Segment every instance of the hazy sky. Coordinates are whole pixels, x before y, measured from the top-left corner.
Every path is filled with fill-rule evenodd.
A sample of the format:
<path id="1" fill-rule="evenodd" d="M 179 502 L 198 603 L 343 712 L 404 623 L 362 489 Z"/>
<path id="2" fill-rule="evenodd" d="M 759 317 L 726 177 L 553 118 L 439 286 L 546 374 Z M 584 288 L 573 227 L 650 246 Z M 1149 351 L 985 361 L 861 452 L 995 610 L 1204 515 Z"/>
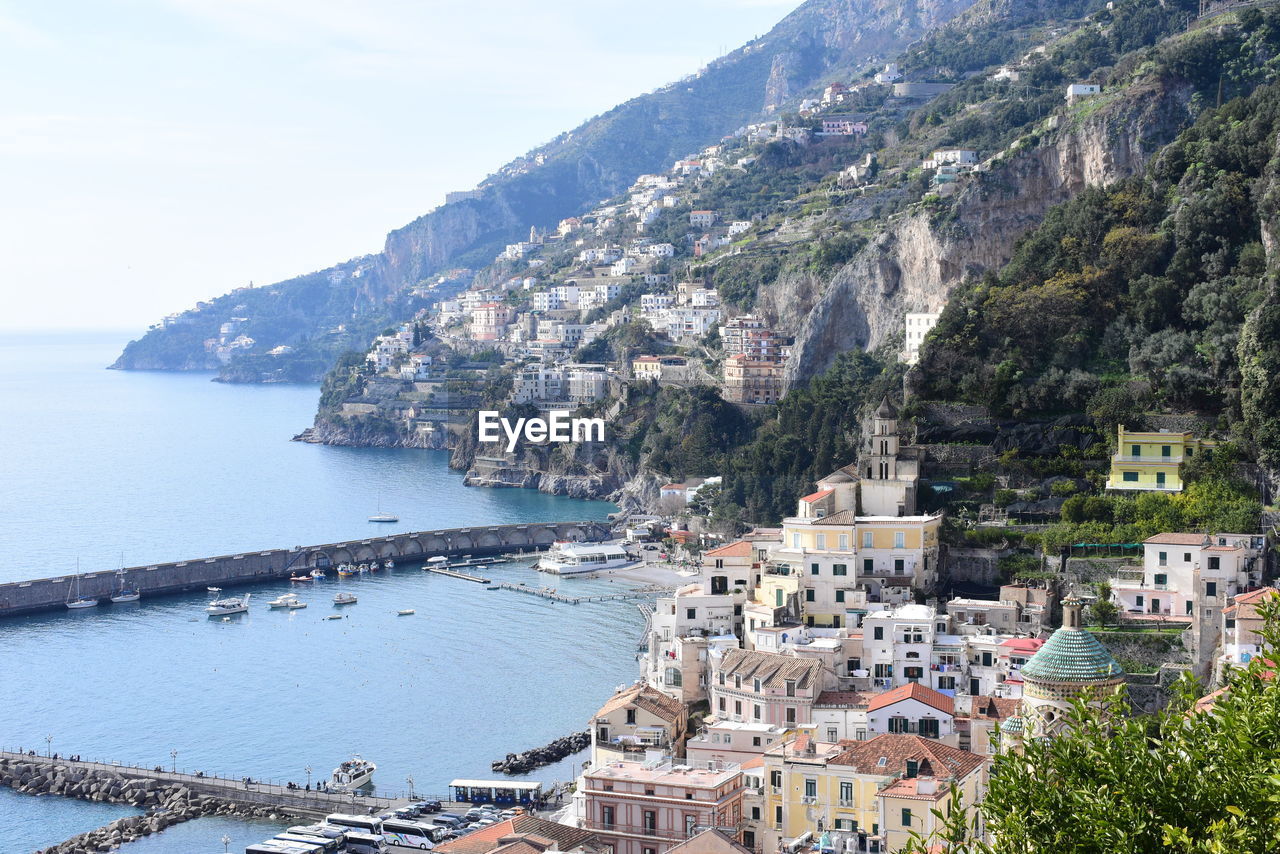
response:
<path id="1" fill-rule="evenodd" d="M 623 100 L 676 79 L 771 27 L 799 0 L 465 0 L 0 0 L 0 247 L 4 300 L 0 328 L 143 328 L 163 315 L 248 282 L 267 283 L 380 249 L 386 233 L 439 204 L 448 190 L 470 188 L 505 161 Z"/>

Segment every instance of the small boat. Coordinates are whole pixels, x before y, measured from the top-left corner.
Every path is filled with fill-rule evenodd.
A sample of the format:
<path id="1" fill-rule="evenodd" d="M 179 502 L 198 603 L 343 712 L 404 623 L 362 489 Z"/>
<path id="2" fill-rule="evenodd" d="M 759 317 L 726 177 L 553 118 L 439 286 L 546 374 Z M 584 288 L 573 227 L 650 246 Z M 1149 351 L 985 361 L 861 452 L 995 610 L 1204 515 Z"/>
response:
<path id="1" fill-rule="evenodd" d="M 400 616 L 412 615 L 415 614 L 415 609 L 410 608 L 408 609 L 401 609 L 396 612 Z"/>
<path id="2" fill-rule="evenodd" d="M 329 620 L 339 620 L 344 618 L 344 615 L 338 614 L 327 615 L 324 619 Z"/>
<path id="3" fill-rule="evenodd" d="M 357 568 L 357 572 L 361 574 L 368 573 L 369 571 L 369 565 L 361 563 Z"/>
<path id="4" fill-rule="evenodd" d="M 355 567 L 349 564 L 341 564 L 338 569 L 338 575 L 341 576 L 346 577 L 355 575 L 357 571 Z"/>
<path id="5" fill-rule="evenodd" d="M 217 587 L 209 586 L 211 587 L 207 587 L 207 591 L 211 593 L 216 593 L 221 592 L 221 588 Z"/>
<path id="6" fill-rule="evenodd" d="M 379 562 L 375 561 L 370 563 L 369 567 L 370 571 L 378 571 L 381 567 Z"/>
<path id="7" fill-rule="evenodd" d="M 352 759 L 345 761 L 333 771 L 329 787 L 330 790 L 346 792 L 357 790 L 369 783 L 377 767 L 374 763 L 362 759 L 359 755 L 355 755 Z"/>
<path id="8" fill-rule="evenodd" d="M 126 585 L 126 571 L 123 564 L 123 557 L 122 555 L 121 566 L 117 571 L 117 575 L 119 583 L 117 592 L 110 597 L 110 601 L 114 603 L 126 603 L 139 601 L 140 597 L 140 593 L 136 590 L 131 588 Z"/>
<path id="9" fill-rule="evenodd" d="M 325 571 L 321 569 L 313 569 L 310 573 L 311 579 L 322 579 L 326 577 Z"/>
<path id="10" fill-rule="evenodd" d="M 385 560 L 383 565 L 385 569 L 392 569 L 395 565 L 393 559 L 387 558 L 389 559 Z"/>
<path id="11" fill-rule="evenodd" d="M 307 607 L 307 603 L 299 601 L 295 601 L 288 604 L 287 607 L 290 610 L 304 609 Z"/>
<path id="12" fill-rule="evenodd" d="M 358 601 L 356 595 L 347 591 L 341 591 L 335 595 L 333 600 L 334 604 L 339 605 L 354 604 Z"/>
<path id="13" fill-rule="evenodd" d="M 98 600 L 93 598 L 83 597 L 80 591 L 80 584 L 81 574 L 79 571 L 79 564 L 77 560 L 77 573 L 73 584 L 74 594 L 74 598 L 69 597 L 66 603 L 67 608 L 73 610 L 78 610 L 95 607 L 99 604 Z"/>
<path id="14" fill-rule="evenodd" d="M 289 579 L 292 582 L 308 582 L 314 579 L 309 575 L 302 575 L 300 576 L 290 576 Z"/>
<path id="15" fill-rule="evenodd" d="M 290 593 L 285 593 L 267 603 L 271 609 L 278 609 L 290 607 L 294 603 L 298 601 L 296 594 Z"/>
<path id="16" fill-rule="evenodd" d="M 211 601 L 204 611 L 211 616 L 224 616 L 237 613 L 242 613 L 248 610 L 251 594 L 246 593 L 242 596 L 232 596 Z M 217 587 L 210 590 L 219 591 Z"/>

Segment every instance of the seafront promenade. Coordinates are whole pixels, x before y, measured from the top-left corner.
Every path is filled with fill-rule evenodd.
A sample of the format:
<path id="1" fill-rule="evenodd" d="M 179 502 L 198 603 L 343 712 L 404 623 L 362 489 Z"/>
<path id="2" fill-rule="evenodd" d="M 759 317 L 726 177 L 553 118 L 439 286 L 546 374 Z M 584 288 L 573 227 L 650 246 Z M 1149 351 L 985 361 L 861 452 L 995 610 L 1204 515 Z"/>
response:
<path id="1" fill-rule="evenodd" d="M 415 565 L 435 556 L 489 555 L 543 550 L 558 541 L 599 542 L 611 534 L 607 523 L 596 521 L 573 521 L 490 526 L 484 525 L 434 531 L 412 532 L 333 543 L 192 559 L 182 561 L 91 572 L 0 584 L 0 618 L 60 608 L 73 596 L 106 600 L 122 586 L 138 591 L 145 597 L 201 590 L 211 586 L 226 587 L 279 579 L 317 569 L 326 570 L 342 564 L 392 560 Z"/>

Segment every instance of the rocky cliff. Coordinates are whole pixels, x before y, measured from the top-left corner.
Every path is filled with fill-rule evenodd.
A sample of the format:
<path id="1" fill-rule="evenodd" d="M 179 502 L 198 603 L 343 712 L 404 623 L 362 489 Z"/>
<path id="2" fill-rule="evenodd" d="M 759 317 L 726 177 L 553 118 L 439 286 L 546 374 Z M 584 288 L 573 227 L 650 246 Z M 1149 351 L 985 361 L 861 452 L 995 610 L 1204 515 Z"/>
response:
<path id="1" fill-rule="evenodd" d="M 762 299 L 786 323 L 803 307 L 812 305 L 794 327 L 798 333 L 787 371 L 788 384 L 795 384 L 824 371 L 841 350 L 876 348 L 902 329 L 905 311 L 940 311 L 953 287 L 968 278 L 1007 263 L 1019 238 L 1040 222 L 1048 209 L 1078 195 L 1084 188 L 1100 186 L 1140 173 L 1150 156 L 1190 122 L 1188 87 L 1152 83 L 1124 94 L 1077 122 L 1042 129 L 1042 143 L 1015 147 L 987 171 L 972 174 L 946 206 L 923 205 L 889 219 L 870 242 L 825 283 L 808 274 L 794 274 L 779 281 L 775 291 Z"/>

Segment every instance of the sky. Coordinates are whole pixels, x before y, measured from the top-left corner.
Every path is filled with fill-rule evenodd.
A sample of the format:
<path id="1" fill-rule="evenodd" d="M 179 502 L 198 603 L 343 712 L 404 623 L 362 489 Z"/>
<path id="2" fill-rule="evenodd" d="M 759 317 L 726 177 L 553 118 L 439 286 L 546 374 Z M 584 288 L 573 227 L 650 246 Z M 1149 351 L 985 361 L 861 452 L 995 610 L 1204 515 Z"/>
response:
<path id="1" fill-rule="evenodd" d="M 143 329 L 163 316 L 247 283 L 266 284 L 381 249 L 385 234 L 442 203 L 445 192 L 471 188 L 506 161 L 625 100 L 671 82 L 771 28 L 800 0 L 542 0 L 51 0 L 0 0 L 0 257 L 3 261 L 0 329 Z"/>

